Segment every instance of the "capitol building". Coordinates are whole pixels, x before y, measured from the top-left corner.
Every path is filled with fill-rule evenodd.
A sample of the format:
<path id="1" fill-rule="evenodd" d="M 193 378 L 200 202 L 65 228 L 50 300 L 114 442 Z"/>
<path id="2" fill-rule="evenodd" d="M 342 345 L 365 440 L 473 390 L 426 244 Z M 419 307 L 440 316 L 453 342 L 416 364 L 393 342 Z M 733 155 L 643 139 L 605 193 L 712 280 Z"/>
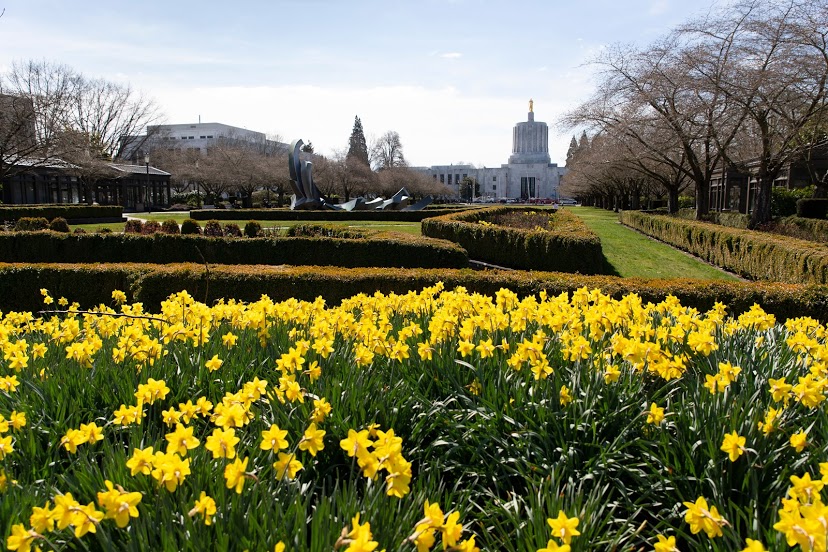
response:
<path id="1" fill-rule="evenodd" d="M 536 198 L 559 199 L 558 191 L 561 176 L 565 173 L 565 168 L 551 162 L 548 146 L 548 126 L 545 122 L 535 121 L 532 99 L 530 101 L 527 121 L 519 122 L 513 128 L 512 152 L 508 159 L 508 163 L 495 168 L 477 168 L 471 165 L 437 165 L 429 167 L 413 167 L 413 169 L 424 173 L 446 185 L 460 197 L 469 197 L 469 190 L 460 184 L 466 179 L 471 179 L 478 183 L 478 189 L 474 194 L 485 199 L 514 198 L 525 200 Z"/>

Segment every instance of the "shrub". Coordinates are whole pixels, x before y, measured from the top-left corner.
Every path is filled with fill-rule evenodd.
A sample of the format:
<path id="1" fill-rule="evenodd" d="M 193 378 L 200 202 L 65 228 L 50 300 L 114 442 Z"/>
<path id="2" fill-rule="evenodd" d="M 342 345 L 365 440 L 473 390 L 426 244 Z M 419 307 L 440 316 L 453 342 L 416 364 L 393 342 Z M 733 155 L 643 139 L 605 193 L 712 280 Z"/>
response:
<path id="1" fill-rule="evenodd" d="M 150 235 L 161 232 L 161 224 L 157 221 L 146 221 L 143 225 L 141 230 L 141 234 L 146 235 Z"/>
<path id="2" fill-rule="evenodd" d="M 825 219 L 828 215 L 828 199 L 822 198 L 801 198 L 796 203 L 796 215 L 803 218 L 816 219 Z"/>
<path id="3" fill-rule="evenodd" d="M 814 188 L 810 187 L 789 189 L 782 187 L 776 187 L 772 188 L 771 203 L 771 215 L 774 217 L 784 217 L 793 215 L 797 213 L 797 203 L 799 199 L 812 197 Z"/>
<path id="4" fill-rule="evenodd" d="M 69 225 L 66 219 L 61 217 L 56 217 L 51 221 L 49 225 L 49 229 L 53 231 L 69 233 L 70 229 Z"/>
<path id="5" fill-rule="evenodd" d="M 49 225 L 49 221 L 43 217 L 24 217 L 17 220 L 15 227 L 15 231 L 39 231 L 48 229 Z"/>
<path id="6" fill-rule="evenodd" d="M 150 236 L 128 234 L 84 236 L 48 233 L 18 233 L 0 234 L 0 259 L 9 262 L 145 262 L 162 264 L 180 262 L 207 262 L 213 264 L 281 264 L 304 265 L 407 267 L 468 267 L 468 255 L 462 248 L 450 242 L 406 235 L 371 235 L 360 239 L 288 237 L 235 239 L 215 238 L 206 239 L 199 236 L 157 234 Z"/>
<path id="7" fill-rule="evenodd" d="M 189 218 L 184 220 L 181 226 L 181 234 L 189 235 L 194 234 L 201 234 L 201 225 L 195 220 Z"/>
<path id="8" fill-rule="evenodd" d="M 238 225 L 234 223 L 229 223 L 224 225 L 224 236 L 229 237 L 242 237 L 242 232 Z"/>
<path id="9" fill-rule="evenodd" d="M 189 210 L 189 209 L 198 207 L 200 200 L 199 195 L 195 190 L 184 194 L 172 194 L 170 200 L 173 205 L 169 210 Z M 183 205 L 183 209 L 177 207 Z"/>
<path id="10" fill-rule="evenodd" d="M 106 206 L 79 204 L 38 204 L 36 205 L 0 205 L 0 220 L 7 221 L 15 221 L 21 218 L 43 217 L 49 220 L 57 217 L 61 217 L 71 221 L 81 219 L 120 219 L 123 215 L 123 206 Z"/>
<path id="11" fill-rule="evenodd" d="M 333 237 L 349 239 L 365 237 L 365 232 L 358 230 L 334 226 L 332 225 L 328 226 L 316 224 L 299 224 L 288 228 L 285 235 L 289 237 Z"/>
<path id="12" fill-rule="evenodd" d="M 73 232 L 75 234 L 85 234 L 88 232 L 84 229 L 79 227 L 77 228 L 75 228 Z"/>
<path id="13" fill-rule="evenodd" d="M 679 209 L 695 209 L 695 196 L 682 195 L 678 197 Z"/>
<path id="14" fill-rule="evenodd" d="M 608 265 L 604 259 L 599 238 L 587 228 L 577 216 L 567 211 L 557 211 L 551 219 L 552 224 L 544 223 L 550 229 L 530 230 L 501 226 L 491 223 L 511 212 L 541 214 L 538 221 L 553 212 L 547 209 L 491 207 L 425 219 L 422 223 L 422 233 L 426 236 L 454 241 L 467 250 L 471 259 L 511 268 L 538 270 L 553 270 L 591 274 L 606 273 Z"/>
<path id="15" fill-rule="evenodd" d="M 808 316 L 828 322 L 828 287 L 821 285 L 796 285 L 767 282 L 743 282 L 626 278 L 529 271 L 478 271 L 447 269 L 422 269 L 346 268 L 310 266 L 288 267 L 234 266 L 221 265 L 211 266 L 208 275 L 200 261 L 192 264 L 0 264 L 0 310 L 37 311 L 42 305 L 39 288 L 48 288 L 54 296 L 66 295 L 86 307 L 111 302 L 111 292 L 116 289 L 123 290 L 150 311 L 157 309 L 170 294 L 185 289 L 194 297 L 206 303 L 225 296 L 245 301 L 256 301 L 265 293 L 275 302 L 291 299 L 312 301 L 321 295 L 329 305 L 360 293 L 370 295 L 376 292 L 402 294 L 441 282 L 447 290 L 461 285 L 471 292 L 494 296 L 500 288 L 508 288 L 523 298 L 544 291 L 551 297 L 583 288 L 598 289 L 616 298 L 635 292 L 644 303 L 661 301 L 669 295 L 677 297 L 683 305 L 707 312 L 717 301 L 726 305 L 729 313 L 736 314 L 748 311 L 755 302 L 781 319 Z"/>
<path id="16" fill-rule="evenodd" d="M 133 219 L 128 219 L 125 225 L 124 233 L 137 234 L 142 234 L 143 224 L 141 220 Z"/>
<path id="17" fill-rule="evenodd" d="M 792 216 L 774 220 L 768 226 L 768 230 L 772 232 L 800 239 L 818 242 L 828 242 L 828 220 L 813 219 L 796 216 Z"/>
<path id="18" fill-rule="evenodd" d="M 704 221 L 713 223 L 733 228 L 738 228 L 747 229 L 750 221 L 750 215 L 734 212 L 725 212 L 711 211 L 702 217 Z M 682 209 L 670 216 L 673 216 L 687 220 L 696 220 L 696 213 L 695 209 Z M 665 211 L 661 212 L 651 211 L 652 214 L 669 214 Z"/>
<path id="19" fill-rule="evenodd" d="M 476 210 L 480 207 L 471 207 L 465 206 L 461 208 L 450 208 L 428 209 L 417 211 L 396 211 L 374 210 L 352 211 L 325 210 L 313 211 L 270 208 L 262 209 L 226 209 L 222 208 L 193 210 L 189 213 L 191 217 L 199 221 L 213 220 L 228 221 L 226 220 L 253 219 L 264 221 L 279 220 L 317 222 L 330 221 L 375 220 L 403 222 L 419 222 L 426 218 L 453 213 L 463 210 Z"/>
<path id="20" fill-rule="evenodd" d="M 262 227 L 260 223 L 254 220 L 246 222 L 244 229 L 244 234 L 246 237 L 253 238 L 260 236 L 262 233 Z"/>
<path id="21" fill-rule="evenodd" d="M 218 221 L 214 220 L 210 220 L 205 223 L 203 234 L 210 237 L 223 237 L 224 234 L 221 225 Z"/>
<path id="22" fill-rule="evenodd" d="M 101 234 L 112 234 L 113 232 L 111 228 L 107 227 L 101 227 L 96 230 L 96 233 Z"/>
<path id="23" fill-rule="evenodd" d="M 704 222 L 688 221 L 661 215 L 651 215 L 633 211 L 623 211 L 619 217 L 622 223 L 669 244 L 689 252 L 712 264 L 752 279 L 771 280 L 790 283 L 828 283 L 828 248 L 816 243 L 779 236 L 765 232 L 728 228 Z"/>
<path id="24" fill-rule="evenodd" d="M 168 220 L 164 220 L 161 226 L 161 233 L 168 234 L 180 234 L 180 229 L 178 224 L 175 220 L 171 219 L 166 219 Z"/>

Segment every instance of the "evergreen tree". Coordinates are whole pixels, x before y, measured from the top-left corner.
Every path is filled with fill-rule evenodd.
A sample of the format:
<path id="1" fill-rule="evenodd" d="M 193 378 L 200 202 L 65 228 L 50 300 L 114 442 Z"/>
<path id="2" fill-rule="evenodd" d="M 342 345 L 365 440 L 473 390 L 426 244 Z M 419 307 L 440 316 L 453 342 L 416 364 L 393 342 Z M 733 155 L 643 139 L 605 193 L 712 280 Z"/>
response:
<path id="1" fill-rule="evenodd" d="M 567 153 L 566 160 L 566 166 L 570 166 L 576 155 L 578 150 L 578 142 L 573 134 Z"/>
<path id="2" fill-rule="evenodd" d="M 303 145 L 301 149 L 302 152 L 311 154 L 314 153 L 314 147 L 311 141 Z"/>
<path id="3" fill-rule="evenodd" d="M 365 138 L 360 118 L 356 115 L 354 126 L 349 141 L 349 149 L 347 155 L 347 159 L 353 158 L 363 163 L 368 166 L 370 166 L 369 156 L 366 139 Z"/>

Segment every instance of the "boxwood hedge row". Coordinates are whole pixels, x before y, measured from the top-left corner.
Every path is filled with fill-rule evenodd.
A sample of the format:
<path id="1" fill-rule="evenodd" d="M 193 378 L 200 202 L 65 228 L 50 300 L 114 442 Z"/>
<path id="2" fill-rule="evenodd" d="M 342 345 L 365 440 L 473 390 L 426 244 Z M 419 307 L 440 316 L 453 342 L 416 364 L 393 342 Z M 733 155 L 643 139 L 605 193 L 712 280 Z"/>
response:
<path id="1" fill-rule="evenodd" d="M 809 241 L 828 242 L 828 220 L 808 218 L 792 215 L 790 216 L 774 218 L 771 222 L 764 226 L 761 230 Z M 711 222 L 723 226 L 735 228 L 747 229 L 750 219 L 749 215 L 738 213 L 712 212 L 704 217 L 704 222 Z M 688 220 L 695 220 L 695 209 L 680 209 L 674 216 Z M 666 210 L 656 210 L 654 211 L 641 211 L 650 214 L 667 214 Z"/>
<path id="2" fill-rule="evenodd" d="M 709 223 L 684 220 L 663 215 L 647 214 L 635 211 L 625 211 L 620 214 L 621 222 L 659 240 L 689 252 L 710 263 L 750 279 L 775 281 L 791 283 L 828 283 L 828 246 L 819 243 L 763 232 L 725 227 Z"/>
<path id="3" fill-rule="evenodd" d="M 825 243 L 828 243 L 828 220 L 813 219 L 794 216 L 787 217 L 776 219 L 772 222 L 774 232 L 797 238 Z"/>
<path id="4" fill-rule="evenodd" d="M 797 285 L 765 282 L 755 283 L 681 279 L 662 280 L 582 275 L 548 272 L 504 271 L 474 271 L 466 269 L 403 269 L 392 271 L 379 268 L 367 268 L 242 266 L 182 264 L 165 265 L 123 264 L 74 265 L 68 264 L 0 264 L 0 306 L 3 310 L 34 311 L 44 309 L 40 289 L 46 287 L 55 298 L 63 296 L 86 307 L 112 303 L 111 292 L 116 289 L 125 291 L 131 301 L 141 301 L 146 309 L 157 312 L 161 301 L 171 294 L 185 289 L 197 299 L 210 303 L 220 298 L 234 298 L 245 301 L 257 301 L 264 293 L 277 302 L 293 297 L 302 300 L 311 300 L 321 296 L 331 305 L 359 293 L 372 294 L 376 292 L 402 294 L 441 282 L 450 290 L 461 285 L 471 292 L 493 295 L 501 288 L 512 289 L 521 296 L 545 292 L 555 295 L 584 287 L 600 289 L 615 297 L 636 292 L 644 302 L 658 302 L 670 295 L 679 298 L 684 305 L 707 311 L 718 301 L 727 305 L 730 312 L 736 314 L 746 311 L 756 302 L 782 320 L 792 317 L 811 316 L 824 322 L 828 321 L 828 285 Z"/>
<path id="5" fill-rule="evenodd" d="M 123 206 L 108 206 L 77 204 L 52 204 L 50 205 L 0 205 L 0 221 L 15 221 L 21 218 L 32 218 L 41 217 L 51 220 L 59 217 L 71 222 L 77 219 L 121 219 L 123 215 Z"/>
<path id="6" fill-rule="evenodd" d="M 607 264 L 602 253 L 600 240 L 597 235 L 590 231 L 578 217 L 566 211 L 559 211 L 554 215 L 557 219 L 554 229 L 550 231 L 536 231 L 497 225 L 481 224 L 509 212 L 539 212 L 549 215 L 552 211 L 548 209 L 503 207 L 497 206 L 427 219 L 422 222 L 422 232 L 426 236 L 454 241 L 467 250 L 471 259 L 482 261 L 505 267 L 532 270 L 542 270 L 596 274 L 607 273 Z"/>
<path id="7" fill-rule="evenodd" d="M 258 264 L 326 265 L 350 267 L 370 266 L 387 267 L 459 268 L 468 266 L 468 255 L 462 248 L 451 242 L 404 235 L 375 234 L 360 238 L 310 237 L 215 238 L 193 235 L 154 234 L 150 235 L 122 234 L 62 234 L 51 232 L 0 232 L 0 259 L 6 262 L 131 263 L 154 263 L 158 264 L 188 262 L 243 265 Z"/>
<path id="8" fill-rule="evenodd" d="M 417 211 L 380 211 L 376 210 L 352 211 L 321 210 L 317 211 L 281 209 L 212 209 L 190 210 L 190 217 L 196 220 L 273 220 L 296 221 L 347 221 L 358 220 L 398 222 L 419 222 L 426 218 L 439 216 L 451 213 L 456 213 L 459 209 L 428 209 Z"/>

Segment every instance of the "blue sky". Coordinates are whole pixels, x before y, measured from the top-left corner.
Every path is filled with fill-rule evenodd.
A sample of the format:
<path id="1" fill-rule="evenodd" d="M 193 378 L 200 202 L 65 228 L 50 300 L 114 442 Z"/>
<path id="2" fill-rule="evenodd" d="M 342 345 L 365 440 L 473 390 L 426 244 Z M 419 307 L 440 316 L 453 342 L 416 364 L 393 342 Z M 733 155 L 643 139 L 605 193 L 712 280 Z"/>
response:
<path id="1" fill-rule="evenodd" d="M 508 161 L 513 123 L 526 119 L 529 98 L 534 98 L 536 119 L 549 123 L 551 160 L 563 165 L 570 137 L 554 127 L 560 115 L 590 95 L 595 68 L 585 64 L 604 47 L 615 42 L 646 43 L 689 18 L 711 9 L 707 0 L 647 0 L 517 1 L 453 0 L 385 1 L 361 0 L 249 1 L 223 2 L 176 0 L 147 0 L 123 4 L 86 0 L 0 0 L 0 70 L 6 70 L 14 60 L 43 59 L 66 64 L 86 75 L 130 84 L 158 101 L 169 123 L 218 122 L 279 135 L 287 142 L 299 137 L 312 141 L 319 153 L 328 154 L 346 148 L 355 115 L 359 115 L 369 139 L 391 129 L 399 132 L 408 161 L 415 166 L 467 162 L 494 167 Z"/>

